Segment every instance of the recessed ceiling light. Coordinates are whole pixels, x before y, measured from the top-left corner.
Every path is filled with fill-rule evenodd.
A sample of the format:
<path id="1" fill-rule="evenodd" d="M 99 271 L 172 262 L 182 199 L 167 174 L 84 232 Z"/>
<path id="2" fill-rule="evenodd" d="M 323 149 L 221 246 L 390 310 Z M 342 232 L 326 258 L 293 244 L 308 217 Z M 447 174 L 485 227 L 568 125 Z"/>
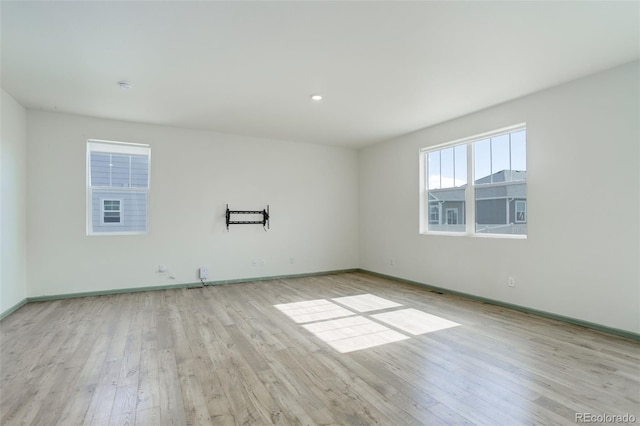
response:
<path id="1" fill-rule="evenodd" d="M 120 87 L 120 88 L 125 89 L 129 89 L 133 86 L 132 85 L 129 81 L 123 80 L 117 83 Z"/>
<path id="2" fill-rule="evenodd" d="M 319 101 L 323 99 L 323 96 L 319 94 L 313 94 L 312 96 L 311 94 L 311 99 L 315 101 Z"/>

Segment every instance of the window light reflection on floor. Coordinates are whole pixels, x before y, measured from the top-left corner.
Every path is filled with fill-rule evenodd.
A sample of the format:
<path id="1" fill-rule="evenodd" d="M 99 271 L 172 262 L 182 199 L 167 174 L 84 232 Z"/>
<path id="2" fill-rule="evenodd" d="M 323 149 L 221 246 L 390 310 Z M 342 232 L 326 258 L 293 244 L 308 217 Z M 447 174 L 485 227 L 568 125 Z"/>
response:
<path id="1" fill-rule="evenodd" d="M 401 310 L 372 315 L 371 317 L 399 329 L 414 335 L 418 335 L 458 326 L 459 324 L 431 314 L 414 309 L 405 309 Z"/>
<path id="2" fill-rule="evenodd" d="M 304 325 L 302 326 L 327 343 L 339 352 L 344 353 L 376 346 L 392 342 L 408 339 L 409 337 L 402 334 L 371 320 L 360 316 L 346 318 Z"/>
<path id="3" fill-rule="evenodd" d="M 418 335 L 461 325 L 452 321 L 415 309 L 388 310 L 402 305 L 380 297 L 369 294 L 343 297 L 332 299 L 335 303 L 325 299 L 321 299 L 274 305 L 279 310 L 339 352 L 344 353 L 408 339 L 411 337 L 385 326 L 387 325 L 413 335 Z M 358 315 L 349 309 L 360 312 L 369 312 L 383 310 L 388 311 L 368 316 Z M 339 306 L 338 304 L 345 306 L 350 309 Z"/>
<path id="4" fill-rule="evenodd" d="M 273 305 L 278 309 L 287 315 L 297 323 L 304 323 L 354 315 L 354 313 L 327 300 L 321 299 L 287 304 Z"/>
<path id="5" fill-rule="evenodd" d="M 377 296 L 369 294 L 361 294 L 361 295 L 333 298 L 332 300 L 358 312 L 366 312 L 402 306 L 402 305 Z"/>

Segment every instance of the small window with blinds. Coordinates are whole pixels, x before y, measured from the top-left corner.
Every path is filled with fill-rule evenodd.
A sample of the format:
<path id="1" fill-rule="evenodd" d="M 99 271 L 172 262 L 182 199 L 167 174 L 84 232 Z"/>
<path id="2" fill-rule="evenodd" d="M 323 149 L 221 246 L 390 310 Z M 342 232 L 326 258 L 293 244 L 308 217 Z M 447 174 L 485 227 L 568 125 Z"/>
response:
<path id="1" fill-rule="evenodd" d="M 116 200 L 102 199 L 102 224 L 122 224 L 122 219 L 121 210 L 122 200 Z"/>
<path id="2" fill-rule="evenodd" d="M 142 234 L 147 232 L 147 223 L 150 162 L 150 149 L 148 145 L 90 140 L 87 145 L 87 235 L 95 235 Z"/>

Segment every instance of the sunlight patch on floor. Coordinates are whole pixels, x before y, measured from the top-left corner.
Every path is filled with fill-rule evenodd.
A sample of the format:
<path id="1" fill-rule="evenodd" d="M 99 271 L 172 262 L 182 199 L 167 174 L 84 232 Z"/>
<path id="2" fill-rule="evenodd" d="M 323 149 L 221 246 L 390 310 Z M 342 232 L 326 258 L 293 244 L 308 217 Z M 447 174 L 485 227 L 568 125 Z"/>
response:
<path id="1" fill-rule="evenodd" d="M 294 320 L 297 323 L 304 323 L 354 315 L 354 313 L 327 300 L 320 299 L 310 301 L 291 303 L 287 304 L 273 305 L 278 309 Z"/>
<path id="2" fill-rule="evenodd" d="M 390 329 L 383 325 L 360 316 L 352 317 L 303 325 L 303 327 L 311 332 L 337 350 L 342 353 L 350 352 L 356 350 L 372 347 L 396 341 L 408 339 L 409 337 Z"/>
<path id="3" fill-rule="evenodd" d="M 361 295 L 333 298 L 332 300 L 359 312 L 366 312 L 402 306 L 402 305 L 377 296 L 369 294 L 361 294 Z"/>
<path id="4" fill-rule="evenodd" d="M 361 314 L 370 312 L 396 308 L 404 305 L 370 294 L 362 294 L 353 296 L 334 298 L 330 300 L 320 299 L 273 305 L 279 310 L 340 353 L 346 353 L 394 342 L 410 339 L 407 335 L 392 329 L 388 326 L 415 336 L 436 331 L 458 326 L 458 323 L 415 309 L 399 309 L 373 314 Z M 348 309 L 336 304 L 345 305 Z"/>
<path id="5" fill-rule="evenodd" d="M 414 309 L 404 309 L 400 310 L 372 315 L 371 317 L 399 329 L 414 335 L 418 335 L 458 326 L 459 324 L 431 314 Z"/>

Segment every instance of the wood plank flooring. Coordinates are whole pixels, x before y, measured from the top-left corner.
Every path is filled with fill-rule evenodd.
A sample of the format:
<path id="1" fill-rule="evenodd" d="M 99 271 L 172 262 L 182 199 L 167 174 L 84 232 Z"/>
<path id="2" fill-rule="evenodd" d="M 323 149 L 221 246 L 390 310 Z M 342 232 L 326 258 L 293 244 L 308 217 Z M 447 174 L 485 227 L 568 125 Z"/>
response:
<path id="1" fill-rule="evenodd" d="M 575 425 L 576 413 L 631 415 L 640 423 L 640 343 L 634 341 L 579 327 L 356 272 L 335 275 L 91 297 L 27 304 L 0 322 L 0 425 L 10 425 L 406 425 L 480 424 L 485 425 Z M 274 306 L 320 299 L 326 300 L 369 293 L 367 303 L 381 298 L 402 305 L 362 312 L 340 304 L 357 316 L 406 336 L 404 340 L 342 353 L 303 326 L 325 320 L 298 322 Z M 418 310 L 460 325 L 415 335 L 372 316 L 402 309 Z"/>

